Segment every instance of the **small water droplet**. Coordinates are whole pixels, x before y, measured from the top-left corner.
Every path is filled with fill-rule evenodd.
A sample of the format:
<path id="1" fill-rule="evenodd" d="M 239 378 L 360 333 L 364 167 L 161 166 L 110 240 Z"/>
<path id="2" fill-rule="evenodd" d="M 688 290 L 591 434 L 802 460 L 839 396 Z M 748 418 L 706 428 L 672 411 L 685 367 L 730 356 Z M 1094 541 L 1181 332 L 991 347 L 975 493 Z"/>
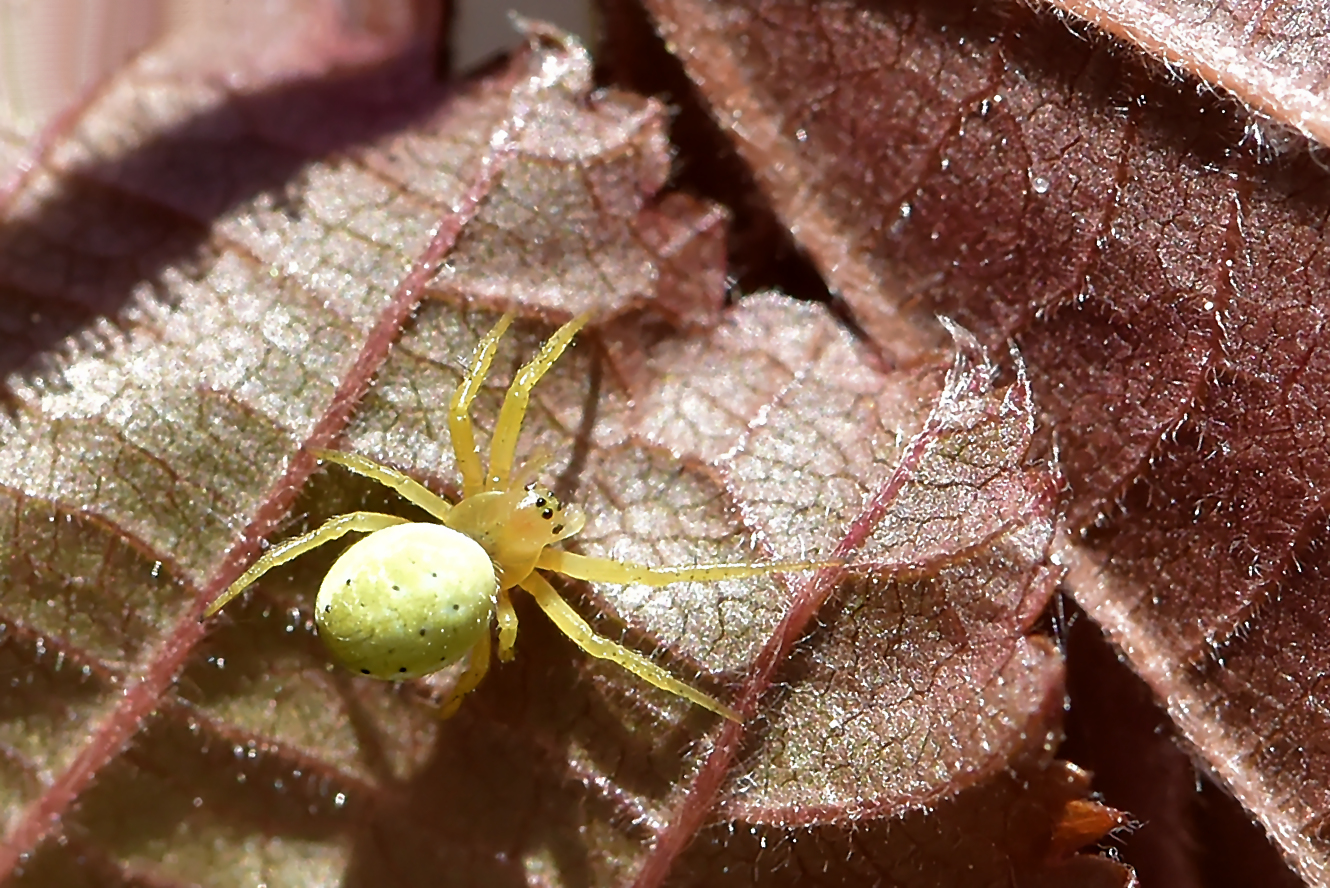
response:
<path id="1" fill-rule="evenodd" d="M 1032 179 L 1031 185 L 1034 191 L 1038 194 L 1046 194 L 1050 188 L 1050 181 L 1046 178 L 1041 176 L 1037 176 Z"/>
<path id="2" fill-rule="evenodd" d="M 345 806 L 347 798 L 344 792 L 338 792 L 334 798 L 334 806 L 339 809 Z"/>

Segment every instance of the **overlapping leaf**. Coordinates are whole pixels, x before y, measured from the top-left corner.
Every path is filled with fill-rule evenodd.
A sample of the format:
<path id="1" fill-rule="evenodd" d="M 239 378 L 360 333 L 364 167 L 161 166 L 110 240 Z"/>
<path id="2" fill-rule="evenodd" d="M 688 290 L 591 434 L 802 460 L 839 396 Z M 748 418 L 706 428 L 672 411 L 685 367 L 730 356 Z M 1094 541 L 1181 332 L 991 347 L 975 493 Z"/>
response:
<path id="1" fill-rule="evenodd" d="M 1084 797 L 1084 780 L 1050 759 L 1062 709 L 1061 658 L 1032 628 L 1058 576 L 1048 565 L 1057 474 L 1033 452 L 1034 406 L 1023 374 L 994 389 L 996 368 L 968 333 L 909 368 L 884 372 L 826 310 L 767 293 L 721 312 L 721 214 L 700 200 L 661 193 L 670 164 L 664 105 L 625 93 L 592 91 L 583 50 L 534 25 L 529 50 L 464 89 L 431 89 L 424 55 L 408 51 L 340 79 L 299 79 L 311 66 L 284 62 L 282 39 L 255 48 L 244 95 L 229 95 L 178 46 L 150 53 L 108 86 L 13 197 L 5 221 L 0 279 L 12 293 L 53 305 L 58 324 L 32 345 L 0 456 L 0 481 L 13 516 L 0 606 L 13 682 L 2 722 L 5 872 L 37 885 L 85 881 L 166 884 L 478 884 L 535 879 L 551 884 L 654 884 L 770 865 L 761 853 L 701 829 L 710 820 L 840 848 L 863 818 L 880 820 L 879 860 L 899 857 L 903 884 L 931 884 L 939 870 L 911 865 L 913 840 L 986 861 L 984 870 L 1053 881 L 1087 871 L 1121 885 L 1122 867 L 1065 855 L 1112 825 L 1068 832 L 1067 805 Z M 431 687 L 390 688 L 331 668 L 310 631 L 309 595 L 333 554 L 320 552 L 275 573 L 212 627 L 197 623 L 204 606 L 251 561 L 261 543 L 352 508 L 403 508 L 344 472 L 316 473 L 310 448 L 336 445 L 381 459 L 457 495 L 443 409 L 475 340 L 506 307 L 522 314 L 475 409 L 482 436 L 492 425 L 504 383 L 556 317 L 594 306 L 603 322 L 564 357 L 537 391 L 519 455 L 550 454 L 546 473 L 591 519 L 577 543 L 585 552 L 653 562 L 830 558 L 854 568 L 660 590 L 564 586 L 598 626 L 742 707 L 750 725 L 728 725 L 581 655 L 524 604 L 517 662 L 497 668 L 454 721 L 438 724 L 420 699 Z M 1004 821 L 1011 805 L 1028 812 L 998 841 L 966 824 Z M 54 331 L 90 326 L 103 340 L 53 349 Z M 688 333 L 658 326 L 651 316 L 704 325 Z M 914 840 L 916 819 L 938 838 Z"/>
<path id="2" fill-rule="evenodd" d="M 1153 3 L 1133 0 L 1060 0 L 1057 6 L 1113 35 L 1120 36 L 1199 80 L 1224 88 L 1275 123 L 1271 131 L 1254 130 L 1252 135 L 1263 141 L 1270 139 L 1276 151 L 1285 139 L 1279 128 L 1289 126 L 1323 143 L 1330 142 L 1330 116 L 1327 112 L 1326 60 L 1330 58 L 1330 8 L 1318 3 L 1266 3 L 1258 7 L 1223 6 L 1183 0 Z"/>
<path id="3" fill-rule="evenodd" d="M 1268 124 L 1223 96 L 1160 76 L 1161 69 L 1083 28 L 1016 5 L 826 3 L 698 3 L 664 0 L 645 4 L 779 215 L 888 354 L 908 357 L 926 340 L 932 311 L 955 316 L 993 345 L 1015 336 L 1029 362 L 1037 400 L 1054 429 L 1070 485 L 1070 579 L 1079 601 L 1121 647 L 1207 765 L 1258 818 L 1309 883 L 1324 884 L 1327 865 L 1325 715 L 1318 689 L 1325 666 L 1325 608 L 1313 591 L 1324 561 L 1327 373 L 1324 357 L 1327 181 L 1319 147 L 1293 139 L 1271 154 Z M 1181 4 L 1070 4 L 1154 50 L 1239 92 L 1280 122 L 1319 133 L 1323 107 L 1312 68 L 1289 60 L 1317 57 L 1319 5 L 1293 3 L 1190 11 Z M 1169 843 L 1177 861 L 1191 854 L 1183 841 Z M 1296 93 L 1304 103 L 1296 114 L 1284 101 Z"/>

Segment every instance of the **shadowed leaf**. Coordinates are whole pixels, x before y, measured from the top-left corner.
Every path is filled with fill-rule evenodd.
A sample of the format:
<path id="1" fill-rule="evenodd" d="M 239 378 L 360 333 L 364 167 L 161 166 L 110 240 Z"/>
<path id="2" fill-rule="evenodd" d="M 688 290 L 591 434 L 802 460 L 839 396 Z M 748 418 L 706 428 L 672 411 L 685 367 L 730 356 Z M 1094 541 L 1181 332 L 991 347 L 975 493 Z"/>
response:
<path id="1" fill-rule="evenodd" d="M 1210 82 L 1185 81 L 1077 22 L 1018 5 L 650 1 L 651 19 L 749 169 L 767 201 L 890 360 L 909 361 L 939 335 L 931 315 L 951 315 L 990 346 L 1018 342 L 1069 485 L 1063 551 L 1073 592 L 1162 701 L 1178 733 L 1260 822 L 1309 884 L 1327 884 L 1325 713 L 1317 688 L 1326 669 L 1325 608 L 1314 593 L 1325 556 L 1325 328 L 1327 179 L 1320 146 L 1279 132 L 1281 123 L 1323 136 L 1322 6 L 1299 2 L 1196 9 L 1180 4 L 1064 4 Z M 1194 781 L 1180 773 L 1176 784 L 1157 786 L 1162 811 Z M 650 81 L 646 66 L 615 56 L 623 80 Z M 609 46 L 636 39 L 626 12 Z M 1209 88 L 1214 84 L 1234 88 L 1258 113 Z"/>

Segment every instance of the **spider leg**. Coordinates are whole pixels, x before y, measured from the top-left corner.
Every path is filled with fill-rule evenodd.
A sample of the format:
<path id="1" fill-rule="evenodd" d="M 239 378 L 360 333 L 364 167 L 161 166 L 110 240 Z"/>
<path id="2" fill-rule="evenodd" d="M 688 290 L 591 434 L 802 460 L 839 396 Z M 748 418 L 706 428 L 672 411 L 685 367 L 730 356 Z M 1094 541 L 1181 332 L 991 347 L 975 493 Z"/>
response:
<path id="1" fill-rule="evenodd" d="M 657 664 L 639 653 L 600 636 L 590 627 L 540 574 L 533 572 L 518 585 L 533 596 L 538 604 L 559 630 L 590 655 L 614 662 L 658 688 L 689 700 L 732 721 L 742 721 L 738 712 L 676 678 Z"/>
<path id="2" fill-rule="evenodd" d="M 590 313 L 585 313 L 572 319 L 553 333 L 533 358 L 520 368 L 507 393 L 492 435 L 489 471 L 487 487 L 492 490 L 506 489 L 512 471 L 517 442 L 533 388 L 561 355 L 574 336 L 590 320 Z"/>
<path id="3" fill-rule="evenodd" d="M 451 398 L 448 419 L 451 439 L 457 465 L 463 481 L 463 497 L 469 497 L 484 489 L 484 474 L 475 437 L 470 407 L 489 371 L 499 342 L 515 317 L 511 311 L 502 316 L 493 329 L 479 341 L 463 378 Z"/>
<path id="4" fill-rule="evenodd" d="M 335 516 L 313 531 L 272 546 L 220 596 L 209 607 L 200 619 L 202 621 L 212 616 L 268 571 L 289 561 L 308 551 L 352 532 L 368 533 L 399 524 L 409 523 L 405 518 L 379 513 L 358 511 Z"/>
<path id="5" fill-rule="evenodd" d="M 703 564 L 690 566 L 654 567 L 633 563 L 582 555 L 554 548 L 546 548 L 537 559 L 537 567 L 591 582 L 660 586 L 689 581 L 714 581 L 756 576 L 777 572 L 794 572 L 841 566 L 840 562 L 807 562 L 748 564 Z"/>
<path id="6" fill-rule="evenodd" d="M 442 522 L 452 507 L 450 503 L 403 473 L 365 457 L 350 453 L 317 449 L 311 452 L 321 460 L 335 463 L 392 489 L 404 498 L 427 511 Z"/>
<path id="7" fill-rule="evenodd" d="M 439 719 L 447 719 L 456 713 L 466 695 L 476 688 L 486 675 L 490 664 L 491 636 L 487 630 L 472 649 L 469 655 L 468 667 L 459 677 L 448 697 L 439 708 L 438 715 Z"/>
<path id="8" fill-rule="evenodd" d="M 518 626 L 518 620 L 507 589 L 503 589 L 498 592 L 496 611 L 499 630 L 498 657 L 501 661 L 508 662 L 514 658 L 514 650 Z"/>

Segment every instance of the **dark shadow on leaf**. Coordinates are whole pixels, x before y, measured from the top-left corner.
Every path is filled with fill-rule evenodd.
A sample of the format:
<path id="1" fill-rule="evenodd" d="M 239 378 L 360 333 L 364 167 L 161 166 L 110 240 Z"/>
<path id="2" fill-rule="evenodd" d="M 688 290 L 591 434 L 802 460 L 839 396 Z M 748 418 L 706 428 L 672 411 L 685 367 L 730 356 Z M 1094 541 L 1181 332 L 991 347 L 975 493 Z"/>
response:
<path id="1" fill-rule="evenodd" d="M 583 402 L 580 424 L 573 440 L 572 456 L 564 470 L 554 483 L 554 491 L 565 503 L 578 501 L 577 493 L 590 454 L 592 433 L 595 427 L 604 378 L 606 359 L 603 349 L 596 343 L 591 361 L 587 392 Z"/>
<path id="2" fill-rule="evenodd" d="M 517 657 L 512 663 L 494 663 L 484 683 L 465 701 L 457 716 L 441 725 L 433 756 L 397 794 L 380 795 L 368 819 L 359 826 L 345 884 L 351 888 L 384 884 L 524 886 L 533 861 L 550 867 L 551 883 L 579 888 L 605 883 L 596 870 L 603 863 L 588 856 L 586 830 L 617 821 L 629 835 L 642 831 L 633 824 L 643 813 L 629 807 L 639 796 L 663 798 L 679 775 L 652 770 L 680 768 L 684 753 L 662 754 L 660 739 L 629 735 L 620 716 L 605 706 L 579 668 L 579 655 L 533 605 L 518 598 L 520 626 Z"/>
<path id="3" fill-rule="evenodd" d="M 217 733 L 218 726 L 195 718 L 190 707 L 167 707 L 137 736 L 133 745 L 101 774 L 63 825 L 74 837 L 97 836 L 99 844 L 121 859 L 131 859 L 147 845 L 178 834 L 184 823 L 199 831 L 229 829 L 266 836 L 281 836 L 295 840 L 325 842 L 349 829 L 358 805 L 341 805 L 329 793 L 330 776 L 320 762 L 307 762 L 293 771 L 290 755 L 270 755 L 262 745 Z"/>
<path id="4" fill-rule="evenodd" d="M 734 289 L 745 294 L 775 287 L 797 298 L 833 304 L 837 302 L 811 260 L 777 216 L 746 162 L 739 156 L 728 136 L 720 131 L 676 57 L 670 53 L 637 4 L 608 3 L 601 6 L 608 19 L 604 32 L 615 37 L 598 48 L 598 79 L 662 98 L 676 110 L 671 125 L 671 142 L 679 148 L 675 187 L 705 196 L 726 206 L 734 215 L 727 238 L 727 263 Z"/>
<path id="5" fill-rule="evenodd" d="M 780 886 L 819 885 L 968 886 L 1079 886 L 1083 888 L 1123 888 L 1132 883 L 1129 869 L 1104 857 L 1077 855 L 1059 859 L 1048 854 L 1050 832 L 1065 800 L 1076 792 L 1062 777 L 1061 767 L 1056 762 L 1046 771 L 1034 766 L 1004 774 L 928 809 L 906 812 L 898 818 L 864 820 L 847 829 L 842 826 L 790 828 L 761 824 L 733 823 L 705 828 L 679 861 L 670 886 Z"/>

